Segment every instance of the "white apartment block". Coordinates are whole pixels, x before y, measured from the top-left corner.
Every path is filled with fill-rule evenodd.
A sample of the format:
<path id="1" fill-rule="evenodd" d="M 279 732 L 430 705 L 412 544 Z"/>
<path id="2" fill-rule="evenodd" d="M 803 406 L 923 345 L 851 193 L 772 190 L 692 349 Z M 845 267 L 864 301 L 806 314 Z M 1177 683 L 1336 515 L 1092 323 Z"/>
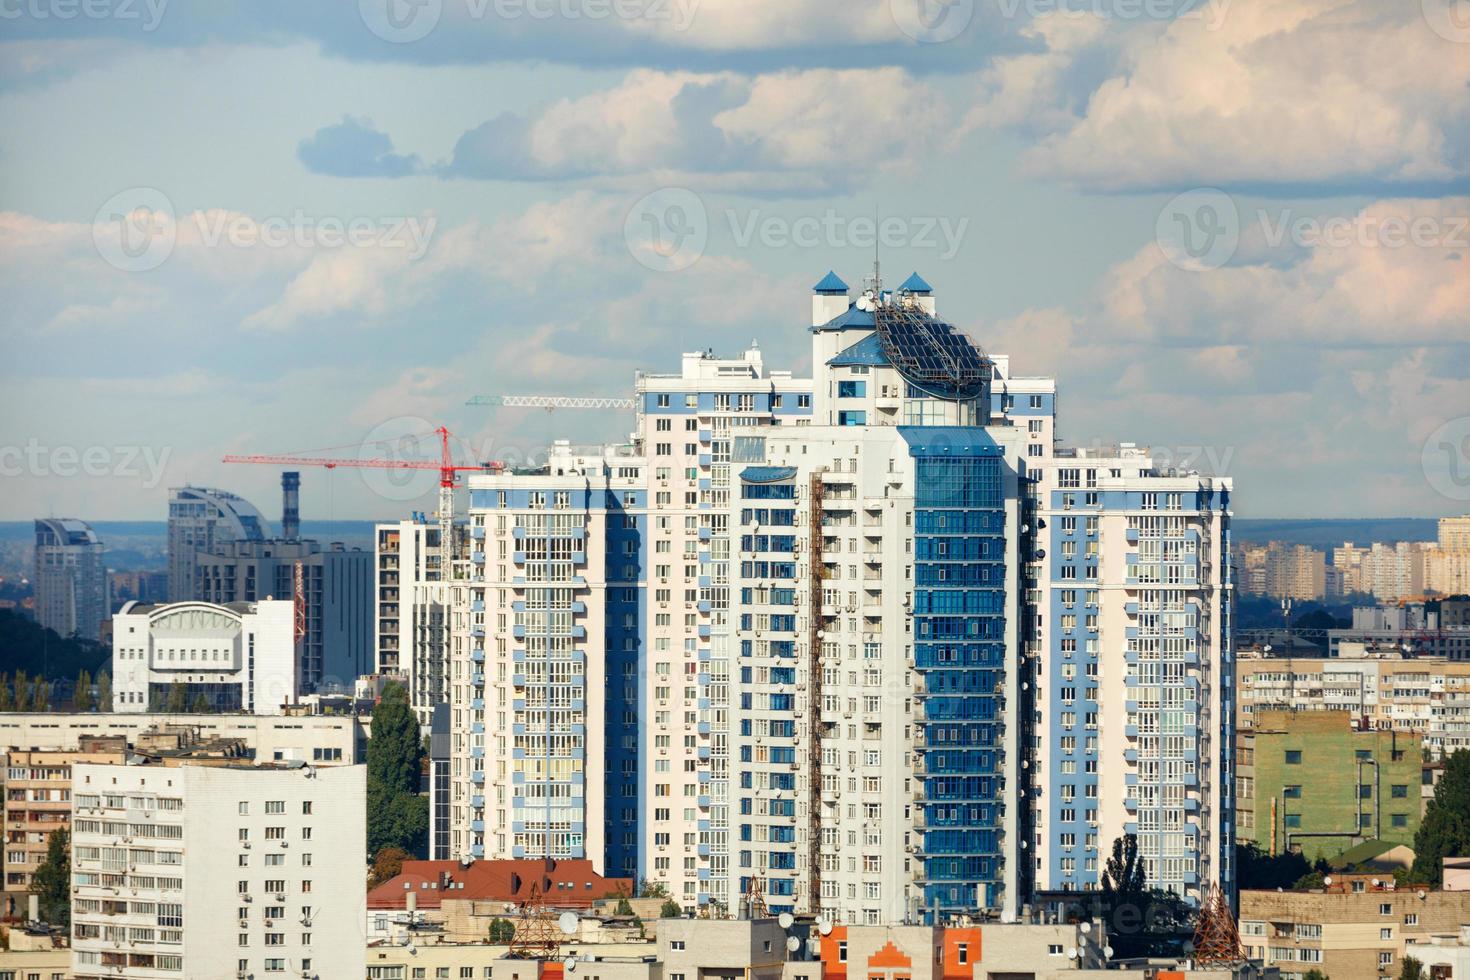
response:
<path id="1" fill-rule="evenodd" d="M 186 764 L 178 767 L 150 765 L 78 765 L 73 768 L 73 975 L 81 980 L 112 978 L 212 980 L 272 977 L 347 978 L 364 976 L 365 858 L 365 767 L 253 767 Z"/>
<path id="2" fill-rule="evenodd" d="M 238 714 L 195 714 L 185 718 L 169 714 L 147 714 L 112 712 L 46 713 L 0 713 L 0 751 L 77 751 L 84 736 L 123 736 L 131 745 L 143 733 L 182 724 L 197 732 L 202 741 L 240 739 L 251 756 L 259 762 L 353 765 L 364 761 L 367 733 L 361 718 L 319 715 L 257 716 Z"/>
<path id="3" fill-rule="evenodd" d="M 1038 613 L 1034 779 L 1036 884 L 1040 891 L 1095 890 L 1115 839 L 1135 833 L 1149 883 L 1198 902 L 1213 883 L 1232 890 L 1233 809 L 1230 767 L 1233 677 L 1230 608 L 1230 479 L 1156 469 L 1147 450 L 1128 446 L 1058 451 L 1043 471 L 1038 513 L 1045 572 Z"/>
<path id="4" fill-rule="evenodd" d="M 114 712 L 141 713 L 164 710 L 173 691 L 181 686 L 188 709 L 201 697 L 211 711 L 276 715 L 299 700 L 298 650 L 295 635 L 294 603 L 287 600 L 264 600 L 252 603 L 215 604 L 191 601 L 150 606 L 129 601 L 114 617 L 112 667 Z"/>

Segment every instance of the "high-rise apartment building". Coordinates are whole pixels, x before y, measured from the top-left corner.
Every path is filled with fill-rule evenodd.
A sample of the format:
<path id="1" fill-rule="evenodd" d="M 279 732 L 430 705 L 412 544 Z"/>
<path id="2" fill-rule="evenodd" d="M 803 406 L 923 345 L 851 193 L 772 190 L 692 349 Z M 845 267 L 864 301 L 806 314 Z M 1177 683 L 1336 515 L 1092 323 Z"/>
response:
<path id="1" fill-rule="evenodd" d="M 74 765 L 72 975 L 83 980 L 106 978 L 229 980 L 242 976 L 355 977 L 364 976 L 365 892 L 365 766 L 324 767 L 186 763 L 181 765 Z"/>
<path id="2" fill-rule="evenodd" d="M 200 553 L 209 553 L 225 543 L 240 540 L 260 541 L 270 537 L 270 528 L 260 512 L 250 503 L 237 495 L 218 489 L 186 486 L 170 490 L 168 525 L 168 600 L 183 601 L 198 598 L 196 590 L 196 556 Z"/>
<path id="3" fill-rule="evenodd" d="M 1232 888 L 1231 727 L 1233 723 L 1229 480 L 1156 469 L 1147 451 L 1128 445 L 1110 449 L 1060 449 L 1044 469 L 1038 510 L 1042 552 L 1036 688 L 1037 752 L 1033 761 L 1037 885 L 1041 891 L 1096 890 L 1114 839 L 1135 833 L 1149 882 L 1198 901 L 1213 882 Z"/>
<path id="4" fill-rule="evenodd" d="M 294 603 L 288 599 L 222 604 L 187 602 L 158 605 L 126 604 L 114 618 L 112 667 L 114 712 L 139 713 L 168 710 L 171 697 L 180 696 L 187 711 L 200 704 L 215 712 L 243 712 L 261 715 L 279 714 L 300 699 Z"/>
<path id="5" fill-rule="evenodd" d="M 102 623 L 110 614 L 109 583 L 105 566 L 103 545 L 91 527 L 80 520 L 61 518 L 35 519 L 34 526 L 35 537 L 33 582 L 37 622 L 65 637 L 75 636 L 94 641 L 100 639 Z"/>
<path id="6" fill-rule="evenodd" d="M 812 290 L 810 381 L 768 369 L 756 348 L 734 359 L 687 353 L 678 374 L 637 376 L 632 443 L 586 450 L 556 443 L 545 466 L 469 477 L 468 563 L 435 598 L 449 637 L 433 636 L 409 659 L 380 627 L 379 666 L 411 675 L 415 692 L 448 699 L 448 847 L 451 857 L 587 857 L 601 873 L 650 879 L 688 909 L 709 905 L 731 912 L 757 887 L 773 911 L 821 912 L 848 923 L 922 921 L 982 910 L 1016 914 L 1037 890 L 1097 888 L 1097 857 L 1124 833 L 1138 833 L 1154 880 L 1193 900 L 1216 881 L 1230 888 L 1229 481 L 1158 468 L 1136 447 L 1057 449 L 1055 380 L 1021 375 L 937 317 L 934 293 L 916 274 L 893 291 L 874 284 L 858 297 L 832 273 Z M 431 581 L 428 560 L 404 559 L 405 540 L 422 541 L 428 524 L 379 528 L 379 620 L 401 626 L 406 587 Z"/>

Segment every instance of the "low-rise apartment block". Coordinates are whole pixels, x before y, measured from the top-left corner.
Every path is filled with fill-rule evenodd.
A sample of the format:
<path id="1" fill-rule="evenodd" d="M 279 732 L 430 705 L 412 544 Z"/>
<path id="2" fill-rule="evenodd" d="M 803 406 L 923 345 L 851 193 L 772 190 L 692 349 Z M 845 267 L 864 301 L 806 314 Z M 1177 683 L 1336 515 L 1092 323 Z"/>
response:
<path id="1" fill-rule="evenodd" d="M 201 765 L 84 765 L 73 767 L 73 975 L 81 980 L 109 978 L 216 980 L 244 977 L 354 978 L 364 976 L 365 842 L 365 767 Z"/>
<path id="2" fill-rule="evenodd" d="M 1332 978 L 1368 978 L 1398 975 L 1404 955 L 1420 955 L 1416 950 L 1437 934 L 1457 934 L 1462 923 L 1470 922 L 1470 892 L 1452 892 L 1394 888 L 1392 880 L 1356 875 L 1334 876 L 1328 888 L 1317 891 L 1241 891 L 1239 898 L 1240 939 L 1248 956 L 1280 970 L 1283 978 L 1300 978 L 1313 968 Z"/>

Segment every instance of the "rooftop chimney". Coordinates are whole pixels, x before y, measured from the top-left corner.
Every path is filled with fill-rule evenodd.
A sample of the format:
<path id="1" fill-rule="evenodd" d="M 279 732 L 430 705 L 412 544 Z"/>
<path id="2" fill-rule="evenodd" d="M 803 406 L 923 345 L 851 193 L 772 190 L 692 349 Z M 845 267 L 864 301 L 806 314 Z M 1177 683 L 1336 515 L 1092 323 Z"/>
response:
<path id="1" fill-rule="evenodd" d="M 282 472 L 281 484 L 282 492 L 282 536 L 286 541 L 298 541 L 300 532 L 299 499 L 300 473 L 295 471 Z"/>

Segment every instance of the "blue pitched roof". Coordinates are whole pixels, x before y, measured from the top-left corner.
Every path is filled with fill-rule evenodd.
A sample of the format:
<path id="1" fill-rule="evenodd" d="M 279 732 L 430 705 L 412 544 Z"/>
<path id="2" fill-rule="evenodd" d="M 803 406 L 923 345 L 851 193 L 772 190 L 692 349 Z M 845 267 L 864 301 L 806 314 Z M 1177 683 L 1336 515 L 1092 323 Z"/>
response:
<path id="1" fill-rule="evenodd" d="M 813 332 L 830 331 L 838 331 L 848 329 L 874 329 L 876 325 L 872 311 L 859 309 L 856 305 L 850 305 L 848 310 L 822 325 L 810 328 Z"/>
<path id="2" fill-rule="evenodd" d="M 813 288 L 814 293 L 837 293 L 846 294 L 849 289 L 848 285 L 836 275 L 834 271 L 829 271 Z"/>
<path id="3" fill-rule="evenodd" d="M 762 484 L 779 482 L 795 478 L 798 471 L 796 467 L 771 466 L 750 466 L 741 471 L 740 478 L 743 482 Z"/>
<path id="4" fill-rule="evenodd" d="M 874 333 L 843 350 L 827 362 L 829 366 L 851 366 L 864 365 L 875 366 L 887 365 L 891 363 L 883 351 L 878 335 Z"/>
<path id="5" fill-rule="evenodd" d="M 915 271 L 903 282 L 899 288 L 903 290 L 915 293 L 932 293 L 932 287 Z"/>

